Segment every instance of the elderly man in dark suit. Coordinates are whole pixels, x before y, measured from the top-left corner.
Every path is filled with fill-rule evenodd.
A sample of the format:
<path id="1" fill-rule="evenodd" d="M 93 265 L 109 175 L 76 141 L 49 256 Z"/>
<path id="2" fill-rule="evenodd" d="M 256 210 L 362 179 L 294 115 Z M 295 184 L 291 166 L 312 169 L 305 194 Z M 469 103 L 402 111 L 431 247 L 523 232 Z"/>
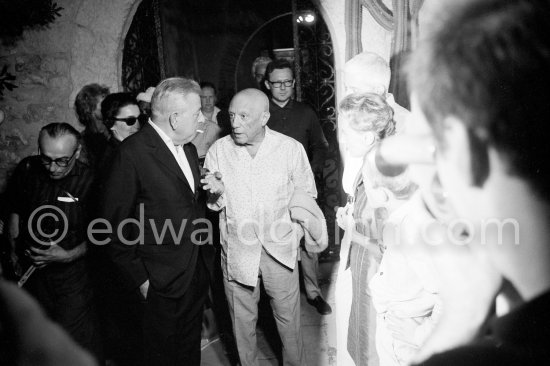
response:
<path id="1" fill-rule="evenodd" d="M 198 220 L 204 223 L 204 203 L 196 148 L 190 142 L 196 134 L 197 119 L 201 106 L 199 85 L 194 81 L 181 78 L 170 78 L 161 82 L 156 88 L 151 101 L 152 117 L 139 132 L 124 141 L 114 159 L 105 186 L 102 203 L 102 217 L 112 225 L 112 234 L 109 238 L 108 253 L 131 292 L 140 298 L 143 308 L 142 322 L 144 363 L 148 365 L 200 365 L 200 353 L 201 314 L 208 287 L 208 272 L 200 252 L 201 234 L 207 231 L 197 225 Z"/>

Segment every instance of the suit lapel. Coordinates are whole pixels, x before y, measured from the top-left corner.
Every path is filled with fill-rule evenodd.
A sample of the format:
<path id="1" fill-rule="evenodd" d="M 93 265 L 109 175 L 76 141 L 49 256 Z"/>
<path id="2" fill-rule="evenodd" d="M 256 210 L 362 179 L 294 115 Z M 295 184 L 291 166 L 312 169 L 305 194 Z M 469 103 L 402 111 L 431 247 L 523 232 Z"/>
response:
<path id="1" fill-rule="evenodd" d="M 159 164 L 165 167 L 183 181 L 189 190 L 191 190 L 190 184 L 184 174 L 176 159 L 165 143 L 157 132 L 147 123 L 143 128 L 143 133 L 148 134 L 150 138 L 147 139 L 149 145 L 153 150 L 153 157 L 157 160 Z M 195 178 L 195 173 L 192 166 L 192 170 Z M 187 151 L 186 152 L 186 156 L 188 156 Z"/>
<path id="2" fill-rule="evenodd" d="M 200 180 L 200 172 L 199 167 L 198 156 L 196 152 L 196 149 L 192 143 L 188 143 L 184 145 L 184 151 L 192 172 L 195 185 L 195 192 L 199 192 L 198 191 Z"/>

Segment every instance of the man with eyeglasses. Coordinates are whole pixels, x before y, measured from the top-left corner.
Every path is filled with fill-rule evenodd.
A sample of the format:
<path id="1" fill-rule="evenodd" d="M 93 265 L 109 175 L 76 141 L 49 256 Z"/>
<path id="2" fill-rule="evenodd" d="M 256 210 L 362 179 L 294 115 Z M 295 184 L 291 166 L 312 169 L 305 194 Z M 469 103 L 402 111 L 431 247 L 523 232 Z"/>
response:
<path id="1" fill-rule="evenodd" d="M 102 357 L 101 341 L 93 303 L 93 295 L 86 258 L 87 250 L 86 230 L 88 221 L 88 205 L 93 186 L 94 176 L 92 169 L 78 160 L 81 152 L 81 136 L 75 128 L 66 123 L 51 123 L 40 130 L 38 141 L 40 155 L 27 157 L 20 162 L 15 171 L 8 188 L 10 202 L 9 237 L 15 267 L 23 268 L 33 266 L 37 268 L 24 285 L 25 289 L 36 298 L 51 318 L 58 323 L 82 346 L 90 351 L 101 361 Z"/>
<path id="2" fill-rule="evenodd" d="M 302 144 L 307 155 L 318 185 L 322 178 L 325 159 L 328 148 L 328 143 L 323 133 L 316 113 L 307 105 L 292 99 L 295 82 L 292 66 L 286 59 L 277 59 L 267 65 L 265 73 L 265 85 L 272 95 L 269 103 L 270 117 L 267 124 L 269 128 L 293 138 Z M 330 305 L 324 300 L 317 280 L 318 266 L 318 254 L 308 252 L 302 247 L 300 261 L 308 303 L 315 307 L 320 314 L 326 315 L 332 312 Z"/>

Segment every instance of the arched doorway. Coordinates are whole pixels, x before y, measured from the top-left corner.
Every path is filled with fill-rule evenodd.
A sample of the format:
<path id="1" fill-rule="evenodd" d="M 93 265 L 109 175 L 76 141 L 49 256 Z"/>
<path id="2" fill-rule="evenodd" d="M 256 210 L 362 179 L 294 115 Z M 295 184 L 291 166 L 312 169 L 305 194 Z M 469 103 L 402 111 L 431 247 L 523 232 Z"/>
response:
<path id="1" fill-rule="evenodd" d="M 253 86 L 253 81 L 250 69 L 252 61 L 265 50 L 273 57 L 273 49 L 296 47 L 300 50 L 296 73 L 298 82 L 298 98 L 309 105 L 318 113 L 322 127 L 329 144 L 329 150 L 322 180 L 318 182 L 319 203 L 325 214 L 329 231 L 330 247 L 326 254 L 337 255 L 338 233 L 336 229 L 334 207 L 340 205 L 341 198 L 340 175 L 340 161 L 336 128 L 336 112 L 334 50 L 330 32 L 317 6 L 310 0 L 292 0 L 275 2 L 268 0 L 205 0 L 199 3 L 191 0 L 143 0 L 137 10 L 125 39 L 122 60 L 122 85 L 126 90 L 141 91 L 156 83 L 163 77 L 181 75 L 212 82 L 218 86 L 220 106 L 225 107 L 236 90 Z M 307 10 L 315 14 L 316 22 L 293 25 L 296 15 Z"/>
<path id="2" fill-rule="evenodd" d="M 339 234 L 335 220 L 334 207 L 340 206 L 342 195 L 340 167 L 340 159 L 337 136 L 335 78 L 336 80 L 334 49 L 331 35 L 326 23 L 316 6 L 309 0 L 296 0 L 294 11 L 277 14 L 267 20 L 252 32 L 244 43 L 239 55 L 235 68 L 235 90 L 240 90 L 253 85 L 250 80 L 251 74 L 250 67 L 255 57 L 259 56 L 262 52 L 271 57 L 275 57 L 275 51 L 268 45 L 277 43 L 285 47 L 297 48 L 299 61 L 295 64 L 296 85 L 296 94 L 298 99 L 310 105 L 318 114 L 325 136 L 330 144 L 322 180 L 317 182 L 318 194 L 318 202 L 325 214 L 329 233 L 329 247 L 324 256 L 329 257 L 338 255 Z M 288 43 L 283 43 L 286 36 L 278 34 L 274 42 L 272 34 L 280 33 L 281 26 L 291 30 L 298 16 L 306 13 L 315 15 L 315 21 L 311 23 L 306 22 L 296 23 L 293 33 L 286 35 Z"/>
<path id="3" fill-rule="evenodd" d="M 139 5 L 136 11 L 124 40 L 124 44 L 122 54 L 121 83 L 125 91 L 138 92 L 146 90 L 148 87 L 157 85 L 161 79 L 165 77 L 160 21 L 158 4 L 158 0 L 143 0 Z"/>

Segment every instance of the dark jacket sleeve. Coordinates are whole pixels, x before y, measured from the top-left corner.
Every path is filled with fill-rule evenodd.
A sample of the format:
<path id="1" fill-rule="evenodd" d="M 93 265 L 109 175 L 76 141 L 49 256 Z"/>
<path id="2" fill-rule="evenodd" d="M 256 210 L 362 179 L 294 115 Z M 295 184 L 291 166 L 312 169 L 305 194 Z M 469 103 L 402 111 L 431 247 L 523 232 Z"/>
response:
<path id="1" fill-rule="evenodd" d="M 130 223 L 124 226 L 124 230 L 118 235 L 118 228 L 123 220 L 130 218 L 138 219 L 137 214 L 136 199 L 139 192 L 139 179 L 137 167 L 132 155 L 124 149 L 118 149 L 108 173 L 107 173 L 105 186 L 101 194 L 101 202 L 100 217 L 106 220 L 110 223 L 112 230 L 109 236 L 106 251 L 108 256 L 132 288 L 137 288 L 147 280 L 149 276 L 142 260 L 138 254 L 138 244 L 129 244 L 129 242 L 136 239 L 134 234 L 136 223 Z"/>

